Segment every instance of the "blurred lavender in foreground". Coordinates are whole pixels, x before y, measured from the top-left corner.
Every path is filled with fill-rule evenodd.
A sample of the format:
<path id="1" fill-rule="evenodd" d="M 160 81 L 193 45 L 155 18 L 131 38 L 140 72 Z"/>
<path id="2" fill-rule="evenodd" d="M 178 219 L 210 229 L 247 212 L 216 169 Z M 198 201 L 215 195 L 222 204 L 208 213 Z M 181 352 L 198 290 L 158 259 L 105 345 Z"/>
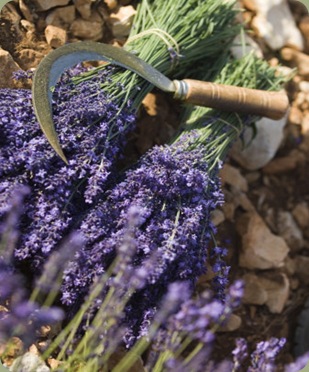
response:
<path id="1" fill-rule="evenodd" d="M 132 348 L 119 360 L 114 370 L 116 372 L 127 370 L 149 347 L 148 356 L 145 361 L 148 370 L 167 371 L 237 371 L 248 364 L 248 371 L 275 371 L 275 358 L 284 346 L 285 340 L 273 338 L 259 343 L 252 355 L 248 354 L 245 340 L 239 339 L 231 357 L 227 354 L 224 360 L 214 362 L 212 355 L 216 333 L 219 327 L 224 324 L 239 305 L 243 294 L 243 282 L 237 281 L 230 286 L 226 294 L 224 302 L 220 301 L 208 290 L 193 299 L 191 279 L 166 283 L 167 289 L 164 295 L 157 297 L 156 307 L 145 312 L 138 337 L 128 331 L 124 325 L 132 313 L 126 309 L 127 304 L 132 311 L 131 298 L 135 297 L 135 291 L 144 290 L 144 295 L 151 294 L 149 281 L 156 271 L 155 263 L 160 263 L 161 255 L 151 254 L 136 266 L 136 255 L 139 250 L 138 230 L 145 224 L 144 208 L 132 206 L 127 209 L 127 219 L 122 229 L 123 235 L 111 270 L 96 278 L 90 290 L 89 297 L 85 298 L 78 316 L 63 329 L 42 357 L 47 358 L 60 347 L 60 352 L 57 359 L 62 361 L 64 370 L 72 371 L 82 359 L 84 368 L 104 368 L 125 339 Z M 65 313 L 53 305 L 48 293 L 59 290 L 57 279 L 65 267 L 70 268 L 67 263 L 84 243 L 79 234 L 73 234 L 65 241 L 59 251 L 54 253 L 46 263 L 41 277 L 37 282 L 37 290 L 29 297 L 24 286 L 25 280 L 11 264 L 12 257 L 3 254 L 6 247 L 16 243 L 18 219 L 22 209 L 22 200 L 30 191 L 22 187 L 14 192 L 13 196 L 8 202 L 5 221 L 0 225 L 2 250 L 0 272 L 6 276 L 0 283 L 0 304 L 9 299 L 9 309 L 0 311 L 0 340 L 8 340 L 12 336 L 20 336 L 26 348 L 35 342 L 38 329 L 43 325 L 50 325 L 61 322 Z M 85 332 L 77 340 L 75 336 L 82 318 L 89 308 L 93 308 L 96 314 L 92 320 L 88 318 L 89 322 Z M 306 356 L 285 367 L 287 371 L 296 371 L 298 366 L 304 365 Z M 43 306 L 34 300 L 45 293 L 48 297 Z M 104 292 L 107 299 L 100 297 Z"/>
<path id="2" fill-rule="evenodd" d="M 17 336 L 21 337 L 26 347 L 31 345 L 37 338 L 36 332 L 40 326 L 48 324 L 49 325 L 64 319 L 64 311 L 56 306 L 42 307 L 29 298 L 26 279 L 14 266 L 13 250 L 17 242 L 19 234 L 18 225 L 19 219 L 23 209 L 23 200 L 30 190 L 24 186 L 19 186 L 13 193 L 7 204 L 7 208 L 4 221 L 0 225 L 0 303 L 1 307 L 0 316 L 0 340 L 7 340 L 12 336 Z M 9 309 L 5 308 L 9 305 Z"/>

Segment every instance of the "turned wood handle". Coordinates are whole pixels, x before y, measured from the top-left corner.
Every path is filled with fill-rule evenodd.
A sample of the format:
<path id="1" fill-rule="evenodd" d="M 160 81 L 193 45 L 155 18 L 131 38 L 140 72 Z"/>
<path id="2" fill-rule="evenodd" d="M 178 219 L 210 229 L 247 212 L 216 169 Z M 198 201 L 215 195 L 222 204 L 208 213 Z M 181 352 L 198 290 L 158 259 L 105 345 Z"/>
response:
<path id="1" fill-rule="evenodd" d="M 186 85 L 187 92 L 184 98 L 185 101 L 196 105 L 209 107 L 227 111 L 237 112 L 260 116 L 278 120 L 284 116 L 288 110 L 289 104 L 288 98 L 285 92 L 274 92 L 258 90 L 218 84 L 196 80 L 186 79 L 182 80 Z"/>

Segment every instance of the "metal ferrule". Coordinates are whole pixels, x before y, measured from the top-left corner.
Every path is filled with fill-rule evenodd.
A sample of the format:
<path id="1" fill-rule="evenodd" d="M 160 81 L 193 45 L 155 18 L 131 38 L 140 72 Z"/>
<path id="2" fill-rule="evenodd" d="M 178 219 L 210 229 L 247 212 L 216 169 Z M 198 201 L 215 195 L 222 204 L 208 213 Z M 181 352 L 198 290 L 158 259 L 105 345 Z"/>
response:
<path id="1" fill-rule="evenodd" d="M 173 80 L 174 85 L 175 89 L 174 96 L 175 99 L 185 100 L 187 96 L 188 92 L 188 85 L 185 81 L 181 80 Z"/>

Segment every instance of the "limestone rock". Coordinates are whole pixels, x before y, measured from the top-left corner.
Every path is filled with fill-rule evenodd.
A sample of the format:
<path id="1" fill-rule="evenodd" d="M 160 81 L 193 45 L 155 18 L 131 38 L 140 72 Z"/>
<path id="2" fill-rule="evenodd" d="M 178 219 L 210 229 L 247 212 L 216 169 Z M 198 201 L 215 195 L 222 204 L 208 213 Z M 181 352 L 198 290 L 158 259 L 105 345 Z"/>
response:
<path id="1" fill-rule="evenodd" d="M 83 19 L 88 20 L 90 19 L 91 15 L 91 5 L 93 1 L 94 0 L 74 0 L 74 3 L 77 10 Z"/>
<path id="2" fill-rule="evenodd" d="M 256 17 L 253 18 L 252 27 L 256 29 L 260 35 L 273 50 L 277 50 L 287 45 L 292 45 L 298 49 L 303 51 L 304 45 L 301 33 L 297 27 L 288 5 L 287 0 L 251 0 L 256 10 Z"/>
<path id="3" fill-rule="evenodd" d="M 2 71 L 5 71 L 5 73 L 1 73 L 0 76 L 0 88 L 9 88 L 7 87 L 13 88 L 14 84 L 12 80 L 12 73 L 15 71 L 20 70 L 19 66 L 14 60 L 9 52 L 5 50 L 0 48 L 0 64 Z"/>
<path id="4" fill-rule="evenodd" d="M 306 54 L 292 48 L 286 47 L 281 50 L 281 57 L 286 61 L 290 62 L 291 66 L 297 68 L 297 73 L 301 76 L 307 78 L 309 77 L 309 56 Z"/>
<path id="5" fill-rule="evenodd" d="M 70 28 L 70 30 L 73 36 L 79 38 L 86 40 L 92 40 L 97 41 L 103 38 L 103 31 L 104 27 L 102 18 L 97 14 L 93 14 L 89 19 L 90 20 L 86 20 L 81 18 L 77 18 L 72 24 Z"/>
<path id="6" fill-rule="evenodd" d="M 27 21 L 32 22 L 34 21 L 33 16 L 29 8 L 25 2 L 24 0 L 19 0 L 19 8 L 23 16 Z"/>
<path id="7" fill-rule="evenodd" d="M 290 152 L 287 156 L 275 158 L 270 162 L 263 168 L 263 173 L 266 174 L 273 174 L 271 175 L 285 173 L 290 171 L 296 169 L 297 166 L 302 163 L 306 160 L 306 156 L 300 151 L 296 149 Z"/>
<path id="8" fill-rule="evenodd" d="M 248 184 L 246 178 L 241 175 L 240 170 L 228 164 L 224 164 L 224 165 L 220 173 L 222 184 L 228 184 L 232 186 L 241 191 L 246 192 L 248 191 Z"/>
<path id="9" fill-rule="evenodd" d="M 104 3 L 107 5 L 108 9 L 113 10 L 117 8 L 118 4 L 117 0 L 104 0 Z"/>
<path id="10" fill-rule="evenodd" d="M 244 143 L 239 139 L 232 148 L 231 155 L 243 168 L 250 170 L 256 170 L 266 165 L 275 155 L 283 139 L 283 130 L 286 123 L 286 117 L 279 120 L 274 120 L 267 118 L 263 118 L 256 122 L 256 128 L 257 132 L 255 137 L 252 140 L 253 132 L 252 128 L 245 128 L 243 137 Z"/>
<path id="11" fill-rule="evenodd" d="M 130 5 L 126 6 L 123 6 L 119 8 L 116 12 L 111 13 L 110 18 L 110 23 L 113 34 L 116 38 L 121 39 L 122 39 L 128 36 L 130 31 L 133 20 L 136 13 L 136 10 Z"/>
<path id="12" fill-rule="evenodd" d="M 45 21 L 47 25 L 51 25 L 63 28 L 68 29 L 71 24 L 72 24 L 76 17 L 76 10 L 74 6 L 74 5 L 58 8 L 50 12 L 46 18 Z"/>
<path id="13" fill-rule="evenodd" d="M 242 279 L 244 280 L 245 287 L 243 299 L 242 298 L 243 303 L 255 305 L 262 305 L 266 303 L 268 297 L 266 291 L 260 283 L 259 284 L 258 277 L 254 274 L 249 273 L 244 275 Z"/>
<path id="14" fill-rule="evenodd" d="M 296 251 L 302 248 L 304 244 L 303 236 L 301 231 L 294 219 L 292 214 L 287 211 L 279 211 L 277 218 L 277 226 L 278 234 L 285 240 L 289 247 L 291 251 Z"/>
<path id="15" fill-rule="evenodd" d="M 271 273 L 263 273 L 255 274 L 249 273 L 244 275 L 243 278 L 245 285 L 245 290 L 243 300 L 244 303 L 255 305 L 266 305 L 271 313 L 281 313 L 288 299 L 290 287 L 288 277 L 283 273 L 269 272 Z"/>
<path id="16" fill-rule="evenodd" d="M 34 354 L 30 352 L 26 352 L 23 356 L 19 357 L 15 360 L 10 368 L 11 372 L 31 371 L 42 372 L 49 372 L 50 370 L 44 362 L 39 356 Z"/>
<path id="17" fill-rule="evenodd" d="M 254 212 L 248 212 L 238 219 L 236 226 L 242 240 L 242 248 L 239 261 L 241 266 L 250 269 L 266 269 L 282 267 L 285 259 L 289 251 L 289 248 L 283 238 L 272 233 L 258 214 Z"/>
<path id="18" fill-rule="evenodd" d="M 64 45 L 67 40 L 67 34 L 65 30 L 61 28 L 52 25 L 48 25 L 45 30 L 45 34 L 46 40 L 49 45 L 54 48 L 58 48 L 62 45 Z"/>
<path id="19" fill-rule="evenodd" d="M 265 303 L 271 313 L 280 313 L 282 312 L 287 301 L 289 296 L 290 287 L 288 277 L 283 273 L 271 273 L 267 274 L 259 275 L 258 281 L 267 293 L 267 299 Z"/>
<path id="20" fill-rule="evenodd" d="M 292 214 L 295 219 L 300 227 L 304 228 L 309 227 L 309 204 L 304 201 L 305 202 L 300 202 L 300 203 L 296 205 L 292 212 Z"/>
<path id="21" fill-rule="evenodd" d="M 38 10 L 43 11 L 56 7 L 60 6 L 64 6 L 68 4 L 71 1 L 69 0 L 33 0 L 34 6 L 35 4 L 38 8 Z"/>

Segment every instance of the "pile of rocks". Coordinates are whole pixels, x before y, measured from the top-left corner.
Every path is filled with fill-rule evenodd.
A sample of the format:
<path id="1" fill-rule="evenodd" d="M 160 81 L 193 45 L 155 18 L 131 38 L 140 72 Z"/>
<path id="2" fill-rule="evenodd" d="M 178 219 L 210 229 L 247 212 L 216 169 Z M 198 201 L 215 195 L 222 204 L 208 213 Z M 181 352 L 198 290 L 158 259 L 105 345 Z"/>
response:
<path id="1" fill-rule="evenodd" d="M 101 41 L 122 44 L 128 35 L 136 11 L 128 0 L 107 0 L 103 1 L 87 0 L 35 0 L 31 2 L 24 0 L 15 0 L 4 7 L 1 13 L 2 17 L 10 21 L 10 30 L 8 30 L 8 38 L 14 33 L 19 44 L 18 50 L 10 50 L 0 49 L 0 63 L 7 73 L 0 77 L 0 87 L 12 87 L 11 73 L 21 68 L 25 70 L 35 67 L 49 51 L 66 43 L 81 40 Z"/>

